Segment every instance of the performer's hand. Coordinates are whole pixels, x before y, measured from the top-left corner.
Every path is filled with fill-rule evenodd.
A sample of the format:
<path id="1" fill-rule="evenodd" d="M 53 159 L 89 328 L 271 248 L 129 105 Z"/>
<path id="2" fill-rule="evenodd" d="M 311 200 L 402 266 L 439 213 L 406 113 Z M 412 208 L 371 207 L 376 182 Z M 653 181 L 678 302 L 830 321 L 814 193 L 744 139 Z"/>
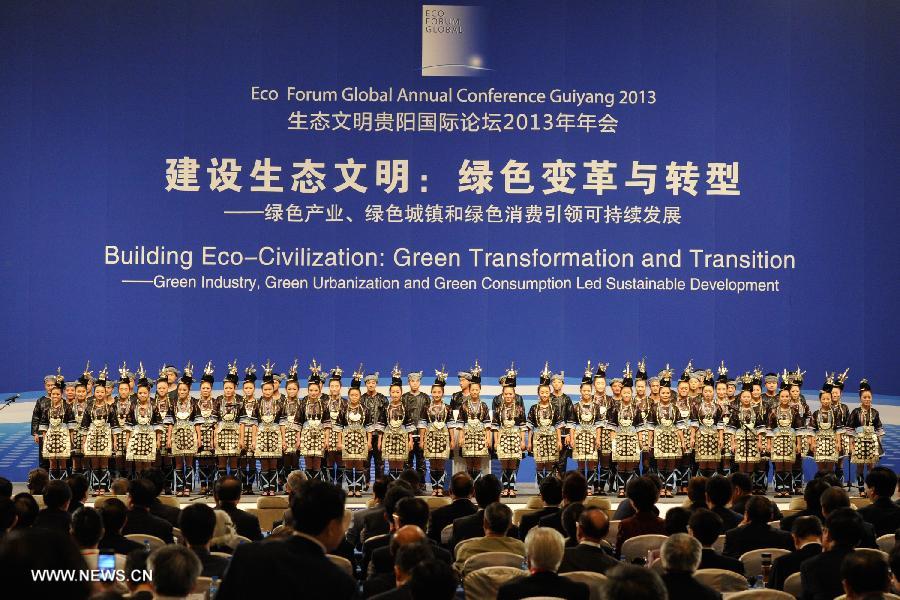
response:
<path id="1" fill-rule="evenodd" d="M 367 451 L 370 452 L 373 450 L 372 444 L 370 443 L 368 443 L 367 446 Z"/>
<path id="2" fill-rule="evenodd" d="M 521 444 L 521 449 L 522 451 L 526 451 L 527 450 L 526 445 L 523 441 Z"/>
<path id="3" fill-rule="evenodd" d="M 561 451 L 563 446 L 561 441 L 558 441 L 557 443 L 557 447 L 558 451 Z"/>
<path id="4" fill-rule="evenodd" d="M 38 444 L 40 443 L 40 435 L 38 434 L 34 434 L 33 438 L 35 443 Z"/>

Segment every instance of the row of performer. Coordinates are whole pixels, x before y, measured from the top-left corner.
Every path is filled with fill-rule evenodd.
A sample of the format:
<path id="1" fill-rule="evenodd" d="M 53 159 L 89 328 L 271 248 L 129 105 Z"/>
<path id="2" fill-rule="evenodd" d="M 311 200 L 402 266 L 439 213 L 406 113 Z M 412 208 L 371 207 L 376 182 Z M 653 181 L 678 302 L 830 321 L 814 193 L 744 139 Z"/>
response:
<path id="1" fill-rule="evenodd" d="M 481 370 L 478 365 L 458 373 L 460 389 L 445 400 L 446 369 L 437 370 L 428 395 L 421 388 L 422 372 L 407 373 L 405 385 L 399 365 L 392 370 L 388 397 L 378 392 L 379 374 L 355 370 L 345 397 L 342 387 L 343 372 L 338 366 L 327 373 L 313 360 L 302 397 L 296 359 L 287 374 L 279 374 L 268 360 L 258 390 L 256 368 L 250 364 L 239 377 L 237 362 L 229 363 L 221 395 L 213 396 L 214 366 L 206 363 L 195 398 L 192 364 L 181 371 L 166 365 L 152 381 L 141 364 L 133 375 L 123 363 L 115 391 L 105 366 L 95 380 L 89 366 L 71 383 L 59 373 L 45 377 L 46 394 L 36 401 L 31 428 L 43 464 L 56 479 L 71 471 L 87 471 L 95 494 L 107 493 L 111 477 L 161 466 L 173 494 L 190 495 L 196 478 L 203 494 L 218 477 L 230 472 L 241 478 L 250 493 L 255 480 L 262 494 L 275 495 L 286 472 L 302 464 L 309 475 L 347 484 L 350 494 L 359 497 L 368 485 L 370 464 L 396 478 L 404 468 L 415 467 L 424 483 L 427 460 L 433 495 L 444 495 L 446 461 L 458 457 L 476 479 L 486 459 L 499 459 L 505 496 L 515 496 L 518 465 L 527 453 L 534 457 L 539 482 L 551 473 L 564 471 L 570 457 L 588 477 L 592 494 L 612 492 L 622 496 L 628 480 L 643 470 L 657 472 L 665 484 L 663 496 L 684 493 L 689 475 L 740 470 L 751 474 L 758 492 L 767 490 L 769 467 L 773 466 L 776 497 L 801 493 L 803 458 L 812 457 L 820 471 L 833 471 L 843 478 L 845 461 L 856 464 L 857 483 L 861 488 L 866 468 L 876 464 L 883 453 L 884 430 L 867 380 L 859 382 L 860 406 L 851 410 L 841 399 L 848 372 L 827 375 L 819 394 L 819 408 L 812 411 L 802 393 L 803 370 L 763 373 L 759 368 L 731 380 L 723 362 L 715 379 L 711 370 L 695 370 L 690 362 L 676 382 L 669 367 L 648 378 L 644 359 L 607 383 L 607 364 L 586 365 L 576 401 L 563 392 L 565 374 L 542 369 L 535 403 L 526 410 L 523 397 L 517 393 L 517 372 L 512 365 L 500 379 L 501 392 L 489 403 L 481 397 Z"/>

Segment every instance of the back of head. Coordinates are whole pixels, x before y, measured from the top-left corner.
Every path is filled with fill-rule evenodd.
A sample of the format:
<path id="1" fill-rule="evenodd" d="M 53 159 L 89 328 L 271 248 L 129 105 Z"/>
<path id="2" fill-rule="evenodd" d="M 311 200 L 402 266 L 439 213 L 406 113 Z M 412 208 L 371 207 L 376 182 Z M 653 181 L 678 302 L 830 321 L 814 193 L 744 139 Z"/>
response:
<path id="1" fill-rule="evenodd" d="M 733 487 L 731 482 L 727 478 L 720 475 L 715 475 L 707 480 L 706 485 L 706 494 L 710 504 L 710 508 L 717 507 L 723 507 L 727 505 L 731 499 L 733 492 Z"/>
<path id="2" fill-rule="evenodd" d="M 691 503 L 696 504 L 701 504 L 705 505 L 706 499 L 707 478 L 702 476 L 696 476 L 689 479 L 688 490 L 688 497 Z"/>
<path id="3" fill-rule="evenodd" d="M 434 553 L 429 542 L 424 541 L 401 545 L 397 550 L 394 561 L 394 564 L 401 573 L 410 574 L 414 567 L 426 560 L 434 559 Z"/>
<path id="4" fill-rule="evenodd" d="M 130 552 L 126 555 L 125 568 L 126 575 L 129 579 L 128 583 L 135 585 L 140 583 L 144 583 L 144 579 L 143 572 L 147 571 L 147 562 L 149 557 L 150 551 L 145 548 L 140 548 Z"/>
<path id="5" fill-rule="evenodd" d="M 499 501 L 501 493 L 501 485 L 499 479 L 493 474 L 484 475 L 474 483 L 474 490 L 476 501 L 480 508 L 484 508 L 494 502 Z"/>
<path id="6" fill-rule="evenodd" d="M 744 496 L 752 492 L 752 482 L 750 478 L 746 473 L 735 472 L 728 476 L 734 490 L 740 490 Z"/>
<path id="7" fill-rule="evenodd" d="M 583 512 L 585 508 L 584 504 L 580 502 L 567 505 L 562 511 L 561 518 L 562 526 L 565 533 L 566 537 L 574 539 L 577 533 L 577 523 L 580 516 Z"/>
<path id="8" fill-rule="evenodd" d="M 494 502 L 486 507 L 484 513 L 484 521 L 485 533 L 489 532 L 505 536 L 512 523 L 512 510 L 507 506 L 499 502 Z"/>
<path id="9" fill-rule="evenodd" d="M 869 552 L 851 552 L 843 559 L 840 569 L 841 578 L 846 586 L 848 595 L 852 592 L 856 596 L 872 593 L 883 592 L 890 592 L 891 576 L 888 563 L 882 556 Z"/>
<path id="10" fill-rule="evenodd" d="M 586 478 L 581 472 L 573 471 L 566 474 L 562 484 L 562 495 L 564 500 L 568 503 L 583 502 L 587 496 L 588 487 Z"/>
<path id="11" fill-rule="evenodd" d="M 372 483 L 373 496 L 376 501 L 383 502 L 386 493 L 388 489 L 389 479 L 383 475 L 378 475 Z"/>
<path id="12" fill-rule="evenodd" d="M 822 511 L 826 516 L 833 511 L 840 508 L 850 508 L 850 499 L 848 494 L 843 488 L 837 487 L 829 487 L 820 495 L 820 503 Z"/>
<path id="13" fill-rule="evenodd" d="M 790 532 L 799 540 L 814 538 L 822 539 L 821 538 L 823 532 L 821 520 L 815 516 L 803 516 L 795 519 Z"/>
<path id="14" fill-rule="evenodd" d="M 418 488 L 421 484 L 421 480 L 419 475 L 416 470 L 411 468 L 406 468 L 399 476 L 400 480 L 407 481 L 414 490 Z"/>
<path id="15" fill-rule="evenodd" d="M 701 561 L 702 553 L 701 543 L 695 538 L 683 533 L 677 533 L 669 537 L 662 545 L 660 555 L 663 567 L 669 572 L 678 573 L 692 573 L 696 571 Z"/>
<path id="16" fill-rule="evenodd" d="M 407 485 L 394 485 L 398 482 L 394 484 L 389 485 L 383 503 L 383 508 L 385 515 L 387 521 L 392 522 L 396 507 L 400 500 L 407 498 L 411 498 L 416 497 Z"/>
<path id="17" fill-rule="evenodd" d="M 450 565 L 445 562 L 434 559 L 428 559 L 421 562 L 414 567 L 410 573 L 409 588 L 413 600 L 451 600 L 455 597 L 458 581 Z"/>
<path id="18" fill-rule="evenodd" d="M 824 479 L 818 478 L 808 482 L 804 491 L 804 498 L 806 505 L 806 510 L 813 513 L 818 514 L 821 512 L 821 496 L 830 486 Z"/>
<path id="19" fill-rule="evenodd" d="M 29 493 L 18 493 L 13 497 L 17 518 L 15 529 L 24 529 L 30 527 L 36 518 L 40 509 L 34 497 Z"/>
<path id="20" fill-rule="evenodd" d="M 148 556 L 147 567 L 153 574 L 153 586 L 157 596 L 185 597 L 191 592 L 201 572 L 202 566 L 196 555 L 189 548 L 173 544 L 169 544 L 158 548 Z"/>
<path id="21" fill-rule="evenodd" d="M 128 492 L 132 505 L 138 507 L 149 508 L 156 496 L 153 484 L 151 481 L 144 479 L 137 479 L 130 482 Z"/>
<path id="22" fill-rule="evenodd" d="M 70 525 L 73 538 L 81 549 L 95 548 L 98 544 L 104 532 L 103 521 L 99 512 L 93 508 L 89 507 L 80 507 L 72 516 Z"/>
<path id="23" fill-rule="evenodd" d="M 897 475 L 890 468 L 882 466 L 877 466 L 868 473 L 865 479 L 865 483 L 868 488 L 872 489 L 879 498 L 891 498 L 897 489 Z"/>
<path id="24" fill-rule="evenodd" d="M 302 471 L 298 469 L 294 469 L 288 474 L 285 485 L 291 494 L 297 493 L 302 483 L 307 480 L 306 474 Z"/>
<path id="25" fill-rule="evenodd" d="M 71 490 L 65 481 L 59 480 L 53 480 L 48 483 L 44 491 L 43 495 L 45 506 L 52 509 L 63 509 L 72 497 Z"/>
<path id="26" fill-rule="evenodd" d="M 152 468 L 143 471 L 142 478 L 147 479 L 153 484 L 154 493 L 157 497 L 162 493 L 165 483 L 165 477 L 163 473 L 160 469 Z"/>
<path id="27" fill-rule="evenodd" d="M 578 520 L 578 527 L 583 538 L 594 543 L 600 543 L 606 536 L 609 532 L 609 521 L 608 517 L 604 511 L 597 507 L 587 507 L 581 513 Z"/>
<path id="28" fill-rule="evenodd" d="M 560 504 L 562 500 L 562 483 L 556 476 L 551 476 L 544 479 L 540 486 L 539 491 L 541 497 L 545 505 L 550 506 L 554 506 Z"/>
<path id="29" fill-rule="evenodd" d="M 397 517 L 400 526 L 414 525 L 426 530 L 429 517 L 429 509 L 427 504 L 422 498 L 414 497 L 406 497 L 399 500 L 396 505 L 394 511 Z"/>
<path id="30" fill-rule="evenodd" d="M 390 554 L 395 557 L 400 547 L 404 545 L 427 541 L 425 533 L 423 529 L 417 526 L 411 525 L 399 527 L 390 540 L 389 546 Z"/>
<path id="31" fill-rule="evenodd" d="M 658 495 L 658 490 L 655 484 L 648 478 L 643 476 L 634 478 L 627 483 L 626 490 L 627 496 L 634 506 L 637 511 L 645 512 L 651 509 L 655 503 Z"/>
<path id="32" fill-rule="evenodd" d="M 79 473 L 74 473 L 66 479 L 66 483 L 70 486 L 72 500 L 75 502 L 80 502 L 86 499 L 89 486 L 87 478 L 83 475 Z"/>
<path id="33" fill-rule="evenodd" d="M 225 476 L 215 485 L 215 496 L 218 502 L 235 503 L 239 502 L 241 495 L 242 488 L 241 483 L 236 477 L 230 476 Z"/>
<path id="34" fill-rule="evenodd" d="M 772 505 L 770 500 L 763 496 L 753 496 L 747 501 L 745 510 L 748 521 L 752 523 L 767 523 L 771 520 L 772 514 Z"/>
<path id="35" fill-rule="evenodd" d="M 103 520 L 104 529 L 108 533 L 116 534 L 120 533 L 125 523 L 127 514 L 127 508 L 123 502 L 117 498 L 109 498 L 100 506 L 99 511 Z"/>
<path id="36" fill-rule="evenodd" d="M 826 519 L 826 526 L 829 539 L 837 545 L 848 547 L 857 545 L 861 538 L 863 521 L 856 511 L 850 508 L 837 508 L 829 513 Z"/>
<path id="37" fill-rule="evenodd" d="M 681 506 L 677 506 L 669 509 L 666 513 L 664 518 L 665 526 L 665 535 L 671 535 L 677 533 L 687 533 L 689 521 L 691 517 L 691 511 Z"/>
<path id="38" fill-rule="evenodd" d="M 659 574 L 652 570 L 641 566 L 622 564 L 608 571 L 606 584 L 603 589 L 603 600 L 668 600 L 668 594 L 667 589 Z"/>
<path id="39" fill-rule="evenodd" d="M 720 516 L 710 510 L 700 508 L 694 511 L 691 515 L 689 522 L 690 533 L 699 541 L 702 546 L 709 547 L 713 545 L 723 529 L 723 521 Z"/>
<path id="40" fill-rule="evenodd" d="M 12 495 L 12 484 L 10 480 L 4 477 L 0 477 L 0 499 L 11 499 Z"/>
<path id="41" fill-rule="evenodd" d="M 111 492 L 116 495 L 124 495 L 128 493 L 129 487 L 129 480 L 123 477 L 119 477 L 114 480 L 111 485 Z"/>
<path id="42" fill-rule="evenodd" d="M 319 480 L 311 480 L 304 483 L 294 498 L 291 506 L 294 522 L 294 530 L 312 536 L 316 536 L 323 532 L 333 521 L 338 520 L 343 523 L 346 494 L 341 488 Z"/>
<path id="43" fill-rule="evenodd" d="M 534 527 L 528 533 L 524 542 L 527 558 L 531 568 L 540 571 L 546 571 L 557 572 L 563 557 L 565 540 L 557 530 L 547 527 Z"/>
<path id="44" fill-rule="evenodd" d="M 453 497 L 458 498 L 470 498 L 473 492 L 473 482 L 471 476 L 465 472 L 460 472 L 452 476 L 450 484 L 450 491 Z"/>
<path id="45" fill-rule="evenodd" d="M 17 518 L 15 503 L 9 498 L 0 498 L 0 537 L 15 524 Z"/>
<path id="46" fill-rule="evenodd" d="M 49 474 L 44 468 L 35 468 L 28 472 L 27 487 L 29 492 L 33 495 L 42 495 L 49 481 Z"/>
<path id="47" fill-rule="evenodd" d="M 87 581 L 45 581 L 35 582 L 31 569 L 41 569 L 62 571 L 77 570 L 86 570 L 87 566 L 73 538 L 56 530 L 41 528 L 16 529 L 5 536 L 0 544 L 0 576 L 6 589 L 15 590 L 10 597 L 86 599 L 91 593 L 91 582 Z"/>
<path id="48" fill-rule="evenodd" d="M 190 546 L 204 546 L 212 539 L 216 524 L 216 515 L 214 510 L 206 504 L 200 503 L 195 503 L 189 505 L 180 512 L 178 521 L 179 527 L 185 539 Z"/>

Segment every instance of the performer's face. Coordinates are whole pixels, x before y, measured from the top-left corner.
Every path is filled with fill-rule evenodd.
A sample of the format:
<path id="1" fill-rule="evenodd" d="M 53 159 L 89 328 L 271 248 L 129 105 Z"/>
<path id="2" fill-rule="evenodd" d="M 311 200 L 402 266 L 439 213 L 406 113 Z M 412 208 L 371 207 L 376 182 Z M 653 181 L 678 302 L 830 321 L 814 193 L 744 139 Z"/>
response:
<path id="1" fill-rule="evenodd" d="M 469 390 L 470 398 L 473 400 L 480 400 L 480 393 L 481 385 L 477 383 L 471 383 Z"/>
<path id="2" fill-rule="evenodd" d="M 270 382 L 265 382 L 262 387 L 262 394 L 264 398 L 269 399 L 273 396 L 274 390 L 274 385 Z"/>
<path id="3" fill-rule="evenodd" d="M 725 400 L 727 393 L 727 388 L 726 384 L 722 383 L 716 383 L 716 396 L 721 400 Z"/>
<path id="4" fill-rule="evenodd" d="M 660 391 L 659 393 L 660 397 L 660 401 L 664 403 L 669 403 L 671 400 L 671 394 L 672 396 L 671 388 L 667 387 L 660 387 Z"/>
<path id="5" fill-rule="evenodd" d="M 73 401 L 75 397 L 75 391 L 76 391 L 74 386 L 66 386 L 65 391 L 66 400 L 69 402 Z"/>
<path id="6" fill-rule="evenodd" d="M 606 379 L 603 377 L 594 377 L 594 385 L 595 389 L 598 394 L 605 394 L 606 386 Z"/>
<path id="7" fill-rule="evenodd" d="M 626 402 L 631 400 L 632 396 L 632 388 L 628 387 L 623 387 L 622 390 L 622 399 L 626 401 Z"/>
<path id="8" fill-rule="evenodd" d="M 393 385 L 389 388 L 391 400 L 396 402 L 401 398 L 402 394 L 402 388 L 398 385 Z"/>
<path id="9" fill-rule="evenodd" d="M 788 390 L 782 389 L 779 393 L 779 402 L 782 407 L 786 407 L 790 405 L 790 394 Z"/>
<path id="10" fill-rule="evenodd" d="M 622 391 L 622 383 L 620 382 L 612 382 L 611 387 L 612 391 L 615 396 L 620 396 Z"/>
<path id="11" fill-rule="evenodd" d="M 118 385 L 118 389 L 119 397 L 127 397 L 130 393 L 130 386 L 126 383 L 122 383 Z"/>
<path id="12" fill-rule="evenodd" d="M 235 393 L 235 384 L 229 381 L 225 381 L 223 384 L 223 393 L 224 397 L 230 399 L 234 397 Z"/>
<path id="13" fill-rule="evenodd" d="M 340 382 L 332 379 L 329 383 L 329 393 L 333 396 L 338 396 L 341 390 L 341 386 Z"/>
<path id="14" fill-rule="evenodd" d="M 692 377 L 688 382 L 689 389 L 692 394 L 696 395 L 700 387 L 700 383 L 697 379 Z"/>
<path id="15" fill-rule="evenodd" d="M 185 383 L 179 383 L 177 390 L 178 399 L 185 400 L 189 397 L 190 387 Z"/>
<path id="16" fill-rule="evenodd" d="M 417 393 L 420 388 L 421 380 L 417 378 L 408 378 L 408 382 L 411 393 Z"/>
<path id="17" fill-rule="evenodd" d="M 827 409 L 831 407 L 832 401 L 832 396 L 830 392 L 820 392 L 820 402 L 822 408 Z"/>
<path id="18" fill-rule="evenodd" d="M 291 381 L 286 386 L 286 392 L 288 397 L 292 399 L 296 399 L 299 394 L 299 385 L 295 382 Z"/>
<path id="19" fill-rule="evenodd" d="M 867 391 L 862 392 L 860 396 L 860 400 L 862 407 L 867 409 L 871 408 L 872 404 L 872 395 L 871 391 L 865 390 Z"/>
<path id="20" fill-rule="evenodd" d="M 44 381 L 45 392 L 49 397 L 54 386 L 52 380 L 48 381 Z"/>
<path id="21" fill-rule="evenodd" d="M 85 400 L 87 394 L 87 390 L 85 386 L 78 386 L 75 390 L 75 399 L 80 403 Z"/>
<path id="22" fill-rule="evenodd" d="M 549 400 L 550 394 L 550 390 L 548 386 L 543 385 L 538 388 L 538 394 L 541 401 L 545 402 Z"/>
<path id="23" fill-rule="evenodd" d="M 768 394 L 774 394 L 775 391 L 777 387 L 777 381 L 766 381 L 765 384 L 766 389 Z"/>
<path id="24" fill-rule="evenodd" d="M 841 400 L 842 394 L 842 390 L 839 389 L 841 388 L 834 387 L 831 391 L 832 398 L 832 402 L 836 404 L 837 403 Z"/>
<path id="25" fill-rule="evenodd" d="M 255 392 L 255 387 L 253 383 L 248 382 L 243 384 L 242 389 L 244 397 L 248 398 L 252 398 Z"/>
<path id="26" fill-rule="evenodd" d="M 502 394 L 503 400 L 508 404 L 512 403 L 515 399 L 515 392 L 513 388 L 509 387 L 504 387 Z"/>
<path id="27" fill-rule="evenodd" d="M 212 388 L 210 382 L 202 382 L 200 388 L 201 398 L 208 399 L 211 395 Z"/>
<path id="28" fill-rule="evenodd" d="M 315 383 L 308 384 L 308 394 L 312 400 L 316 400 L 320 397 L 321 389 L 319 385 Z"/>
<path id="29" fill-rule="evenodd" d="M 98 402 L 103 402 L 106 398 L 106 388 L 103 386 L 97 386 L 95 393 L 95 397 Z"/>
<path id="30" fill-rule="evenodd" d="M 740 393 L 740 401 L 743 406 L 749 407 L 752 399 L 752 395 L 751 392 L 745 390 Z"/>
<path id="31" fill-rule="evenodd" d="M 169 385 L 167 381 L 158 381 L 157 384 L 157 396 L 164 396 L 168 394 Z"/>
<path id="32" fill-rule="evenodd" d="M 650 382 L 650 384 L 651 394 L 655 395 L 659 395 L 660 394 L 661 388 L 658 380 L 654 380 Z"/>
<path id="33" fill-rule="evenodd" d="M 736 386 L 733 384 L 727 384 L 726 387 L 727 396 L 732 397 L 735 395 L 736 391 Z"/>
<path id="34" fill-rule="evenodd" d="M 790 391 L 790 395 L 792 400 L 796 402 L 800 400 L 801 391 L 800 386 L 795 384 L 791 386 Z"/>
<path id="35" fill-rule="evenodd" d="M 50 397 L 52 402 L 58 404 L 61 399 L 62 394 L 60 389 L 54 386 L 50 392 Z"/>
<path id="36" fill-rule="evenodd" d="M 705 386 L 704 385 L 702 395 L 703 393 L 703 398 L 707 401 L 711 401 L 713 398 L 714 394 L 712 386 Z"/>
<path id="37" fill-rule="evenodd" d="M 552 381 L 552 385 L 553 387 L 554 393 L 559 394 L 561 391 L 563 387 L 563 382 L 562 380 L 558 378 L 554 378 Z"/>
<path id="38" fill-rule="evenodd" d="M 444 393 L 443 387 L 435 385 L 431 389 L 431 397 L 434 402 L 439 402 L 442 400 Z"/>
<path id="39" fill-rule="evenodd" d="M 589 383 L 583 383 L 580 388 L 581 395 L 582 399 L 586 401 L 591 399 L 592 395 L 591 387 Z"/>
<path id="40" fill-rule="evenodd" d="M 359 403 L 361 393 L 359 389 L 355 388 L 350 388 L 348 395 L 349 402 L 355 405 Z M 288 394 L 290 397 L 291 391 L 290 393 L 290 386 L 288 389 Z"/>
<path id="41" fill-rule="evenodd" d="M 752 388 L 752 390 L 751 394 L 754 399 L 759 399 L 761 396 L 761 388 L 758 384 L 754 384 Z"/>
<path id="42" fill-rule="evenodd" d="M 462 391 L 467 391 L 470 385 L 470 381 L 469 380 L 464 378 L 460 378 L 459 380 L 459 384 Z"/>
<path id="43" fill-rule="evenodd" d="M 646 393 L 646 381 L 640 379 L 635 382 L 635 390 L 638 397 L 644 397 Z"/>
<path id="44" fill-rule="evenodd" d="M 679 383 L 677 389 L 680 398 L 686 398 L 690 389 L 689 384 L 683 381 Z"/>
<path id="45" fill-rule="evenodd" d="M 376 392 L 377 382 L 376 380 L 372 379 L 365 381 L 367 391 L 368 393 L 373 394 Z"/>

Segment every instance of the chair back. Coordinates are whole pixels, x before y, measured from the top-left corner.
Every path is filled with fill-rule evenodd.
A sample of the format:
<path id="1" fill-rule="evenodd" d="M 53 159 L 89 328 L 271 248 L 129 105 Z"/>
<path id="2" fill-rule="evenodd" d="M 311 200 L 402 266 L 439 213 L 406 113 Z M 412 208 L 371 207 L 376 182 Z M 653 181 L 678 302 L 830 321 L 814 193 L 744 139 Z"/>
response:
<path id="1" fill-rule="evenodd" d="M 151 551 L 152 551 L 167 544 L 161 538 L 151 535 L 134 533 L 136 534 L 128 534 L 124 536 L 128 539 L 137 542 L 143 545 L 148 544 Z"/>
<path id="2" fill-rule="evenodd" d="M 544 508 L 544 504 L 543 500 L 540 496 L 536 495 L 531 497 L 530 497 L 526 503 L 526 508 L 537 509 Z"/>
<path id="3" fill-rule="evenodd" d="M 348 576 L 353 577 L 353 570 L 352 563 L 347 559 L 343 557 L 331 554 L 326 555 L 331 561 L 333 563 L 344 571 Z"/>
<path id="4" fill-rule="evenodd" d="M 443 528 L 440 534 L 440 543 L 445 546 L 449 545 L 453 532 L 453 524 L 451 523 Z"/>
<path id="5" fill-rule="evenodd" d="M 540 510 L 539 508 L 529 508 L 520 508 L 513 511 L 512 523 L 518 527 L 521 523 L 522 517 L 526 515 L 534 513 Z"/>
<path id="6" fill-rule="evenodd" d="M 626 562 L 631 563 L 635 558 L 642 557 L 646 558 L 648 551 L 653 550 L 658 550 L 666 540 L 667 536 L 655 534 L 647 534 L 633 537 L 624 541 L 621 550 L 621 556 Z"/>
<path id="7" fill-rule="evenodd" d="M 712 548 L 718 552 L 722 553 L 724 549 L 726 538 L 725 534 L 720 534 L 717 538 L 715 542 L 713 543 Z"/>
<path id="8" fill-rule="evenodd" d="M 181 509 L 181 504 L 175 496 L 165 495 L 158 496 L 161 503 L 164 505 Z"/>
<path id="9" fill-rule="evenodd" d="M 215 551 L 211 551 L 209 555 L 215 556 L 229 560 L 230 560 L 232 555 L 229 554 L 224 552 Z"/>
<path id="10" fill-rule="evenodd" d="M 605 539 L 610 545 L 615 546 L 620 522 L 620 520 L 609 520 L 609 529 Z"/>
<path id="11" fill-rule="evenodd" d="M 211 585 L 212 581 L 212 577 L 199 576 L 195 582 L 192 594 L 201 594 L 204 598 Z"/>
<path id="12" fill-rule="evenodd" d="M 462 568 L 462 575 L 464 576 L 473 571 L 488 567 L 499 566 L 515 567 L 521 569 L 524 557 L 514 553 L 506 552 L 484 552 L 472 556 L 465 561 Z"/>
<path id="13" fill-rule="evenodd" d="M 788 550 L 777 548 L 764 548 L 746 552 L 740 557 L 740 561 L 744 564 L 746 577 L 755 577 L 762 574 L 762 554 L 767 553 L 771 553 L 773 562 L 778 557 L 788 554 Z"/>
<path id="14" fill-rule="evenodd" d="M 867 548 L 856 548 L 854 551 L 864 553 L 870 553 L 874 555 L 882 558 L 885 562 L 889 562 L 889 557 L 888 553 L 884 551 L 879 549 Z"/>
<path id="15" fill-rule="evenodd" d="M 421 498 L 425 500 L 430 512 L 438 508 L 449 505 L 452 501 L 450 497 L 444 496 L 440 497 L 430 496 L 426 496 Z"/>
<path id="16" fill-rule="evenodd" d="M 893 548 L 894 548 L 896 539 L 894 534 L 884 534 L 886 535 L 879 536 L 876 541 L 879 549 L 885 552 L 890 553 Z"/>
<path id="17" fill-rule="evenodd" d="M 802 593 L 801 574 L 798 572 L 792 574 L 785 580 L 783 588 L 785 592 L 790 594 L 796 598 L 800 598 Z"/>
<path id="18" fill-rule="evenodd" d="M 574 572 L 561 573 L 560 575 L 569 579 L 586 584 L 590 590 L 590 600 L 602 600 L 603 596 L 603 589 L 608 578 L 603 574 L 591 571 L 572 571 Z"/>
<path id="19" fill-rule="evenodd" d="M 527 576 L 527 572 L 520 569 L 506 566 L 490 566 L 470 572 L 463 580 L 463 586 L 466 600 L 493 600 L 497 597 L 499 588 L 509 582 Z"/>
<path id="20" fill-rule="evenodd" d="M 694 578 L 701 583 L 708 586 L 717 591 L 722 592 L 737 592 L 747 590 L 749 587 L 747 579 L 743 576 L 733 571 L 715 568 L 701 569 L 695 572 Z"/>
<path id="21" fill-rule="evenodd" d="M 585 508 L 594 507 L 606 510 L 607 509 L 611 509 L 611 504 L 608 498 L 600 496 L 592 496 L 587 498 L 586 498 L 583 504 Z"/>
<path id="22" fill-rule="evenodd" d="M 759 589 L 756 588 L 727 595 L 729 600 L 792 600 L 795 598 L 786 592 L 773 589 L 761 588 Z"/>

